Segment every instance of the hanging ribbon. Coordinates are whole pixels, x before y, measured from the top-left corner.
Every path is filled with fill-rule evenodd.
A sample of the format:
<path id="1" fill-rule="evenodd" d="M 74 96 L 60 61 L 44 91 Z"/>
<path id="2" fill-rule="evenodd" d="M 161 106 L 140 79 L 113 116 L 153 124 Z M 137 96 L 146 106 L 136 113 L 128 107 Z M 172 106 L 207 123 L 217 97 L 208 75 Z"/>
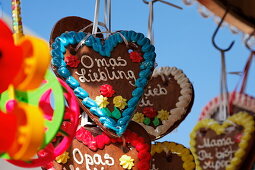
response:
<path id="1" fill-rule="evenodd" d="M 152 45 L 154 45 L 154 38 L 153 23 L 154 15 L 154 11 L 153 7 L 154 1 L 150 1 L 149 4 L 149 12 L 148 27 L 148 31 L 147 36 L 150 40 Z"/>
<path id="2" fill-rule="evenodd" d="M 240 91 L 240 93 L 244 93 L 246 89 L 247 81 L 250 68 L 250 66 L 254 57 L 255 53 L 255 52 L 251 52 L 251 53 L 246 63 L 245 67 L 243 71 L 243 75 Z"/>
<path id="3" fill-rule="evenodd" d="M 227 83 L 226 70 L 225 55 L 224 51 L 221 51 L 221 74 L 220 91 L 220 101 L 219 112 L 218 117 L 219 121 L 225 121 L 227 118 L 229 113 L 228 112 L 228 94 Z"/>
<path id="4" fill-rule="evenodd" d="M 111 32 L 111 0 L 105 0 L 104 11 L 104 23 L 108 29 L 109 32 Z"/>
<path id="5" fill-rule="evenodd" d="M 154 45 L 154 33 L 153 26 L 154 14 L 154 10 L 153 6 L 155 2 L 160 2 L 170 6 L 174 7 L 178 9 L 182 9 L 183 8 L 176 5 L 166 1 L 162 0 L 152 0 L 148 2 L 149 1 L 143 0 L 144 3 L 149 5 L 149 12 L 148 25 L 148 29 L 147 38 L 149 38 L 151 42 L 152 45 Z"/>
<path id="6" fill-rule="evenodd" d="M 92 33 L 93 35 L 97 34 L 98 21 L 99 15 L 100 0 L 96 0 L 94 13 L 94 17 L 93 26 Z"/>
<path id="7" fill-rule="evenodd" d="M 241 78 L 238 82 L 231 96 L 230 95 L 229 106 L 229 113 L 232 114 L 233 112 L 233 102 L 236 97 L 236 93 L 245 93 L 246 89 L 247 81 L 250 68 L 252 62 L 254 58 L 255 52 L 253 51 L 252 51 L 248 59 L 242 72 L 242 74 Z M 240 88 L 239 90 L 238 92 L 238 88 Z"/>

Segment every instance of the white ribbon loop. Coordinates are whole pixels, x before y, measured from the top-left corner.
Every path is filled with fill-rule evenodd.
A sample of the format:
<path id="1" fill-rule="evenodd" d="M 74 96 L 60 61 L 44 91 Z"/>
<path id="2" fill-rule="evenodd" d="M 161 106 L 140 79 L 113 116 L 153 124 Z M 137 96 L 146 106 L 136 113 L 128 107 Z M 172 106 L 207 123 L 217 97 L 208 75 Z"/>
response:
<path id="1" fill-rule="evenodd" d="M 99 15 L 100 0 L 96 0 L 95 6 L 94 17 L 93 26 L 92 33 L 93 35 L 97 34 L 98 21 Z"/>

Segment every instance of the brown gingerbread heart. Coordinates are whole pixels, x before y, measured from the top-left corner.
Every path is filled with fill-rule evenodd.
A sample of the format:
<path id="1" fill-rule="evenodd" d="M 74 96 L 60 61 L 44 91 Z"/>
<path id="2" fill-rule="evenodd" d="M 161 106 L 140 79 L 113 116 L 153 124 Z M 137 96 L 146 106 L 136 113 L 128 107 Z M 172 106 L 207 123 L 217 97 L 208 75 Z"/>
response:
<path id="1" fill-rule="evenodd" d="M 105 169 L 103 170 L 112 169 L 133 169 L 131 170 L 140 169 L 145 170 L 150 168 L 150 144 L 150 140 L 148 134 L 146 137 L 146 132 L 138 125 L 132 124 L 124 134 L 122 138 L 112 138 L 108 136 L 97 127 L 82 127 L 77 131 L 76 138 L 73 142 L 72 146 L 67 152 L 60 156 L 56 158 L 56 162 L 47 166 L 47 169 L 54 168 L 58 170 L 63 169 L 63 170 L 76 169 Z M 137 135 L 141 133 L 144 137 Z M 132 131 L 135 130 L 136 132 Z"/>
<path id="2" fill-rule="evenodd" d="M 215 121 L 211 119 L 205 119 L 200 121 L 194 128 L 191 134 L 191 139 L 190 143 L 192 152 L 195 158 L 197 169 L 200 170 L 204 169 L 208 170 L 212 170 L 216 169 L 220 170 L 231 169 L 239 169 L 247 156 L 248 152 L 252 145 L 254 141 L 254 137 L 252 135 L 255 129 L 254 125 L 254 121 L 252 116 L 245 112 L 240 112 L 228 118 L 222 125 Z"/>
<path id="3" fill-rule="evenodd" d="M 153 145 L 152 146 L 151 152 L 152 158 L 151 166 L 151 170 L 173 170 L 171 169 L 178 170 L 195 170 L 196 168 L 195 161 L 194 163 L 194 158 L 189 149 L 185 148 L 183 145 L 175 143 L 176 142 L 160 142 Z"/>
<path id="4" fill-rule="evenodd" d="M 156 55 L 154 46 L 150 44 L 150 40 L 142 34 L 131 31 L 123 31 L 114 33 L 110 35 L 105 39 L 97 37 L 88 33 L 71 31 L 62 34 L 57 37 L 54 33 L 51 37 L 52 45 L 52 61 L 53 69 L 57 76 L 65 80 L 70 87 L 73 88 L 74 92 L 79 100 L 80 105 L 83 109 L 91 118 L 98 125 L 107 133 L 112 136 L 118 137 L 124 133 L 129 122 L 136 108 L 154 68 L 155 57 Z M 51 32 L 55 33 L 59 23 Z"/>
<path id="5" fill-rule="evenodd" d="M 184 120 L 187 115 L 190 111 L 193 104 L 194 94 L 193 87 L 189 80 L 183 72 L 175 67 L 161 67 L 155 69 L 152 76 L 147 88 L 136 112 L 133 117 L 133 120 L 137 122 L 145 128 L 147 132 L 151 135 L 151 139 L 154 140 L 162 137 L 170 132 L 179 125 L 182 120 Z"/>
<path id="6" fill-rule="evenodd" d="M 235 92 L 230 92 L 228 95 L 231 104 L 229 105 L 231 114 L 233 114 L 244 111 L 250 114 L 254 117 L 255 115 L 255 98 L 244 93 L 237 92 L 233 91 Z M 202 120 L 207 118 L 211 118 L 215 119 L 219 110 L 220 104 L 220 96 L 213 98 L 203 109 L 200 115 L 199 120 Z M 243 163 L 241 169 L 244 169 L 251 170 L 253 166 L 255 163 L 255 145 L 254 143 L 252 147 L 250 150 L 248 155 L 246 159 Z"/>

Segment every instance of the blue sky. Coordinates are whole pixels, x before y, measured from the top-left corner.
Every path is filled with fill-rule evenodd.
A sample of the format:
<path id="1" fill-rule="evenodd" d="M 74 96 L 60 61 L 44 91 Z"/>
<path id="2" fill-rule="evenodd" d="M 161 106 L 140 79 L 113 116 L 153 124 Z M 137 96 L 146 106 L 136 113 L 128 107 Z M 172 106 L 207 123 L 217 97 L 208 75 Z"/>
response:
<path id="1" fill-rule="evenodd" d="M 158 66 L 174 66 L 182 69 L 192 82 L 195 90 L 195 101 L 191 112 L 178 128 L 168 135 L 159 141 L 174 141 L 183 144 L 189 148 L 189 134 L 196 123 L 201 110 L 211 99 L 219 94 L 220 68 L 220 53 L 211 45 L 211 36 L 216 26 L 212 18 L 206 19 L 200 16 L 197 10 L 197 5 L 189 6 L 185 6 L 180 0 L 172 2 L 183 7 L 183 10 L 179 10 L 166 5 L 159 2 L 155 3 L 154 10 L 155 45 L 156 49 Z M 67 16 L 79 16 L 93 21 L 94 7 L 95 0 L 44 0 L 28 1 L 22 0 L 22 12 L 23 24 L 48 41 L 51 30 L 56 22 L 60 19 Z M 142 0 L 112 0 L 112 30 L 134 30 L 137 32 L 141 32 L 147 35 L 148 10 L 148 6 L 143 3 Z M 226 54 L 227 71 L 241 71 L 247 58 L 248 58 L 249 52 L 242 43 L 242 38 L 241 34 L 232 34 L 227 27 L 220 30 L 217 41 L 221 46 L 226 47 L 233 40 L 237 40 L 231 51 Z M 230 92 L 235 86 L 240 77 L 233 75 L 228 75 L 228 85 Z M 11 1 L 2 1 L 2 8 L 5 13 L 11 15 Z M 254 83 L 249 79 L 248 86 L 248 93 L 251 94 L 255 92 Z M 103 0 L 101 3 L 100 20 L 103 21 Z M 254 70 L 252 70 L 250 75 L 254 74 Z"/>

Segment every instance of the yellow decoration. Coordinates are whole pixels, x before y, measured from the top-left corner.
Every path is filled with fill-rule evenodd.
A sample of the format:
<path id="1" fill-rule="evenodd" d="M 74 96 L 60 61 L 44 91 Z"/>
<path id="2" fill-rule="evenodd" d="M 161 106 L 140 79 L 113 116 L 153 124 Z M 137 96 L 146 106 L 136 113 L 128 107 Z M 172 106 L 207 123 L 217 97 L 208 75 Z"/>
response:
<path id="1" fill-rule="evenodd" d="M 67 162 L 70 157 L 69 158 L 69 153 L 68 152 L 64 152 L 63 154 L 58 156 L 57 158 L 56 156 L 56 162 L 64 164 L 67 163 Z"/>
<path id="2" fill-rule="evenodd" d="M 142 113 L 136 112 L 138 113 L 135 113 L 132 119 L 134 121 L 138 123 L 142 123 L 144 120 L 144 114 Z"/>
<path id="3" fill-rule="evenodd" d="M 18 160 L 27 161 L 31 160 L 33 157 L 38 151 L 38 150 L 42 145 L 44 141 L 45 135 L 45 123 L 43 115 L 43 111 L 38 107 L 20 102 L 14 107 L 13 113 L 14 112 L 15 113 L 19 123 L 18 125 L 19 129 L 17 133 L 17 137 L 16 142 L 13 143 L 12 148 L 8 153 L 12 159 Z M 24 124 L 24 120 L 26 120 L 25 122 Z"/>
<path id="4" fill-rule="evenodd" d="M 161 119 L 161 121 L 166 120 L 168 120 L 169 114 L 171 112 L 169 112 L 165 110 L 162 109 L 159 111 L 158 112 L 157 118 Z"/>
<path id="5" fill-rule="evenodd" d="M 98 104 L 100 108 L 104 108 L 105 107 L 110 103 L 106 100 L 108 100 L 108 98 L 101 95 L 100 96 L 96 96 L 96 99 L 95 100 L 97 104 Z"/>
<path id="6" fill-rule="evenodd" d="M 235 153 L 234 158 L 231 159 L 230 163 L 226 168 L 226 170 L 234 170 L 240 163 L 240 161 L 244 155 L 250 140 L 255 129 L 255 123 L 252 116 L 245 112 L 240 112 L 230 117 L 221 125 L 219 123 L 212 119 L 205 119 L 197 123 L 190 135 L 191 140 L 190 141 L 191 150 L 195 158 L 195 161 L 197 166 L 197 170 L 203 170 L 200 166 L 200 162 L 196 153 L 196 147 L 195 149 L 196 141 L 196 137 L 197 133 L 200 129 L 204 128 L 208 129 L 209 128 L 213 130 L 218 135 L 219 135 L 224 133 L 226 128 L 235 124 L 242 126 L 244 129 L 242 138 L 239 144 L 239 148 Z"/>
<path id="7" fill-rule="evenodd" d="M 127 155 L 122 155 L 122 157 L 118 160 L 120 161 L 120 165 L 125 169 L 130 169 L 128 170 L 132 169 L 133 165 L 134 167 L 134 159 L 131 159 L 131 157 Z"/>
<path id="8" fill-rule="evenodd" d="M 127 104 L 126 101 L 128 100 L 126 99 L 121 96 L 116 96 L 115 98 L 114 96 L 113 102 L 115 106 L 116 107 L 117 107 L 122 110 L 123 109 L 124 109 Z"/>
<path id="9" fill-rule="evenodd" d="M 196 165 L 193 157 L 189 149 L 185 148 L 183 145 L 172 142 L 166 142 L 160 143 L 160 142 L 153 145 L 152 144 L 151 153 L 152 157 L 155 153 L 168 152 L 170 152 L 169 151 L 180 156 L 183 162 L 183 166 L 184 170 L 192 170 L 196 169 Z"/>
<path id="10" fill-rule="evenodd" d="M 21 67 L 22 67 L 19 73 L 15 78 L 13 83 L 15 88 L 16 89 L 22 91 L 32 90 L 36 88 L 41 87 L 40 86 L 45 78 L 46 70 L 47 72 L 50 62 L 50 49 L 48 43 L 44 40 L 36 37 L 30 36 L 22 36 L 16 44 L 17 44 L 22 48 L 24 56 L 24 62 L 23 62 Z"/>

